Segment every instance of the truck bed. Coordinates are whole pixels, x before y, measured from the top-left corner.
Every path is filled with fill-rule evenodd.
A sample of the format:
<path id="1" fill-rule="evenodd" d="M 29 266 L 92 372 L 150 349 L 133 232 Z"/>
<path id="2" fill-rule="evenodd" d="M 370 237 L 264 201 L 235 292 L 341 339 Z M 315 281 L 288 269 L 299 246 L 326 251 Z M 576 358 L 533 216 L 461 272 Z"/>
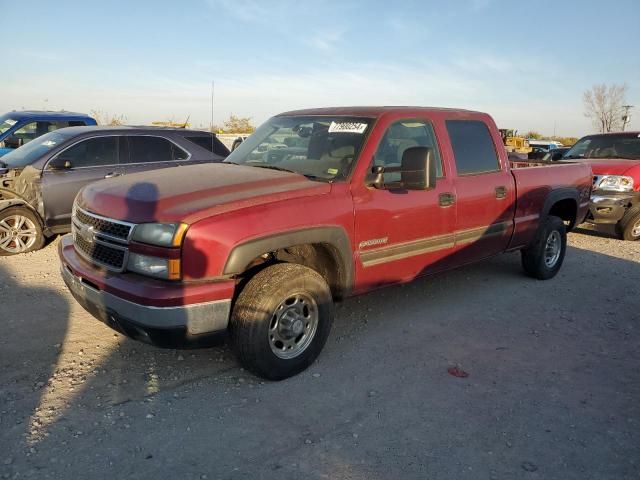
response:
<path id="1" fill-rule="evenodd" d="M 511 161 L 511 172 L 515 178 L 516 192 L 516 209 L 514 217 L 514 232 L 511 243 L 509 248 L 519 248 L 528 243 L 534 234 L 538 226 L 540 216 L 549 212 L 544 209 L 540 210 L 540 205 L 553 200 L 554 192 L 565 193 L 569 190 L 573 190 L 578 208 L 575 224 L 567 226 L 570 230 L 587 216 L 592 182 L 592 174 L 590 166 L 582 163 L 567 162 Z"/>

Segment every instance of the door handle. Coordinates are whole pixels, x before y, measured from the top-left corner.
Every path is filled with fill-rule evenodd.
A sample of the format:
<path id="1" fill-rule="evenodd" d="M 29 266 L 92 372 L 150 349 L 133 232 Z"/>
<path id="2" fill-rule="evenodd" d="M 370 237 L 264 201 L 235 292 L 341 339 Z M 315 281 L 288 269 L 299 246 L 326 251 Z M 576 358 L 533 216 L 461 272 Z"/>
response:
<path id="1" fill-rule="evenodd" d="M 111 173 L 107 173 L 104 177 L 105 179 L 110 178 L 112 178 L 117 177 L 122 175 L 121 173 L 113 172 L 109 172 Z"/>
<path id="2" fill-rule="evenodd" d="M 455 196 L 453 193 L 445 192 L 447 193 L 443 193 L 439 194 L 439 206 L 442 207 L 447 207 L 452 206 L 455 202 Z"/>
<path id="3" fill-rule="evenodd" d="M 503 186 L 500 186 L 495 188 L 495 195 L 496 199 L 505 199 L 507 195 L 507 188 Z"/>

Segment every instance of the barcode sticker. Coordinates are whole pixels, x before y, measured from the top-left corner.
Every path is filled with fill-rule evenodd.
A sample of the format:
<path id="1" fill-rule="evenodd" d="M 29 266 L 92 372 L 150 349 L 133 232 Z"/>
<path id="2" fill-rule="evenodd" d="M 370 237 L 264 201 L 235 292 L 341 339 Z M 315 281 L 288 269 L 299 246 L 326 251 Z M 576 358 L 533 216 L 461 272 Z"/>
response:
<path id="1" fill-rule="evenodd" d="M 331 122 L 328 131 L 330 133 L 356 133 L 361 134 L 365 131 L 367 127 L 367 123 L 347 122 Z"/>

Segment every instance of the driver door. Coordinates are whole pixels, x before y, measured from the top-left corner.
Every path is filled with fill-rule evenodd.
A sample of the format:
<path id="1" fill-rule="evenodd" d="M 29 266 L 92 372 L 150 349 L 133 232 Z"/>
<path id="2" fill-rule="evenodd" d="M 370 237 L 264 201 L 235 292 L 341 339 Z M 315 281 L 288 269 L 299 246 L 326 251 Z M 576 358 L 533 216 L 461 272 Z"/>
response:
<path id="1" fill-rule="evenodd" d="M 85 139 L 77 143 L 57 154 L 49 161 L 43 173 L 43 195 L 46 225 L 60 231 L 66 230 L 70 225 L 70 220 L 73 203 L 77 194 L 82 187 L 97 180 L 122 175 L 119 159 L 126 147 L 126 143 L 121 136 L 104 136 Z"/>
<path id="2" fill-rule="evenodd" d="M 355 217 L 355 234 L 357 251 L 356 272 L 358 291 L 366 291 L 381 285 L 407 281 L 421 275 L 447 268 L 451 261 L 450 256 L 454 250 L 454 232 L 456 221 L 456 205 L 450 199 L 455 197 L 455 183 L 443 167 L 442 158 L 431 122 L 421 119 L 408 119 L 395 122 L 388 127 L 379 144 L 372 164 L 376 166 L 393 167 L 400 166 L 404 151 L 411 147 L 428 147 L 432 149 L 437 168 L 438 176 L 435 188 L 430 190 L 380 189 L 365 185 L 359 186 L 354 193 Z M 385 183 L 396 181 L 393 175 L 385 175 Z"/>

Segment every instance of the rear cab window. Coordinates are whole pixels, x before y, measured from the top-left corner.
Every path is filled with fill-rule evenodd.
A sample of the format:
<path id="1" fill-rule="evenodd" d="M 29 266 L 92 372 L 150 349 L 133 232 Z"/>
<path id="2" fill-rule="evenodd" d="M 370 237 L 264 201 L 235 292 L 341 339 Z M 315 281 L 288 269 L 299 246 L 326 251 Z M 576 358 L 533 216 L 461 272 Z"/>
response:
<path id="1" fill-rule="evenodd" d="M 488 127 L 482 120 L 446 120 L 446 127 L 449 135 L 454 156 L 458 176 L 492 173 L 501 170 L 501 167 L 495 145 Z"/>

